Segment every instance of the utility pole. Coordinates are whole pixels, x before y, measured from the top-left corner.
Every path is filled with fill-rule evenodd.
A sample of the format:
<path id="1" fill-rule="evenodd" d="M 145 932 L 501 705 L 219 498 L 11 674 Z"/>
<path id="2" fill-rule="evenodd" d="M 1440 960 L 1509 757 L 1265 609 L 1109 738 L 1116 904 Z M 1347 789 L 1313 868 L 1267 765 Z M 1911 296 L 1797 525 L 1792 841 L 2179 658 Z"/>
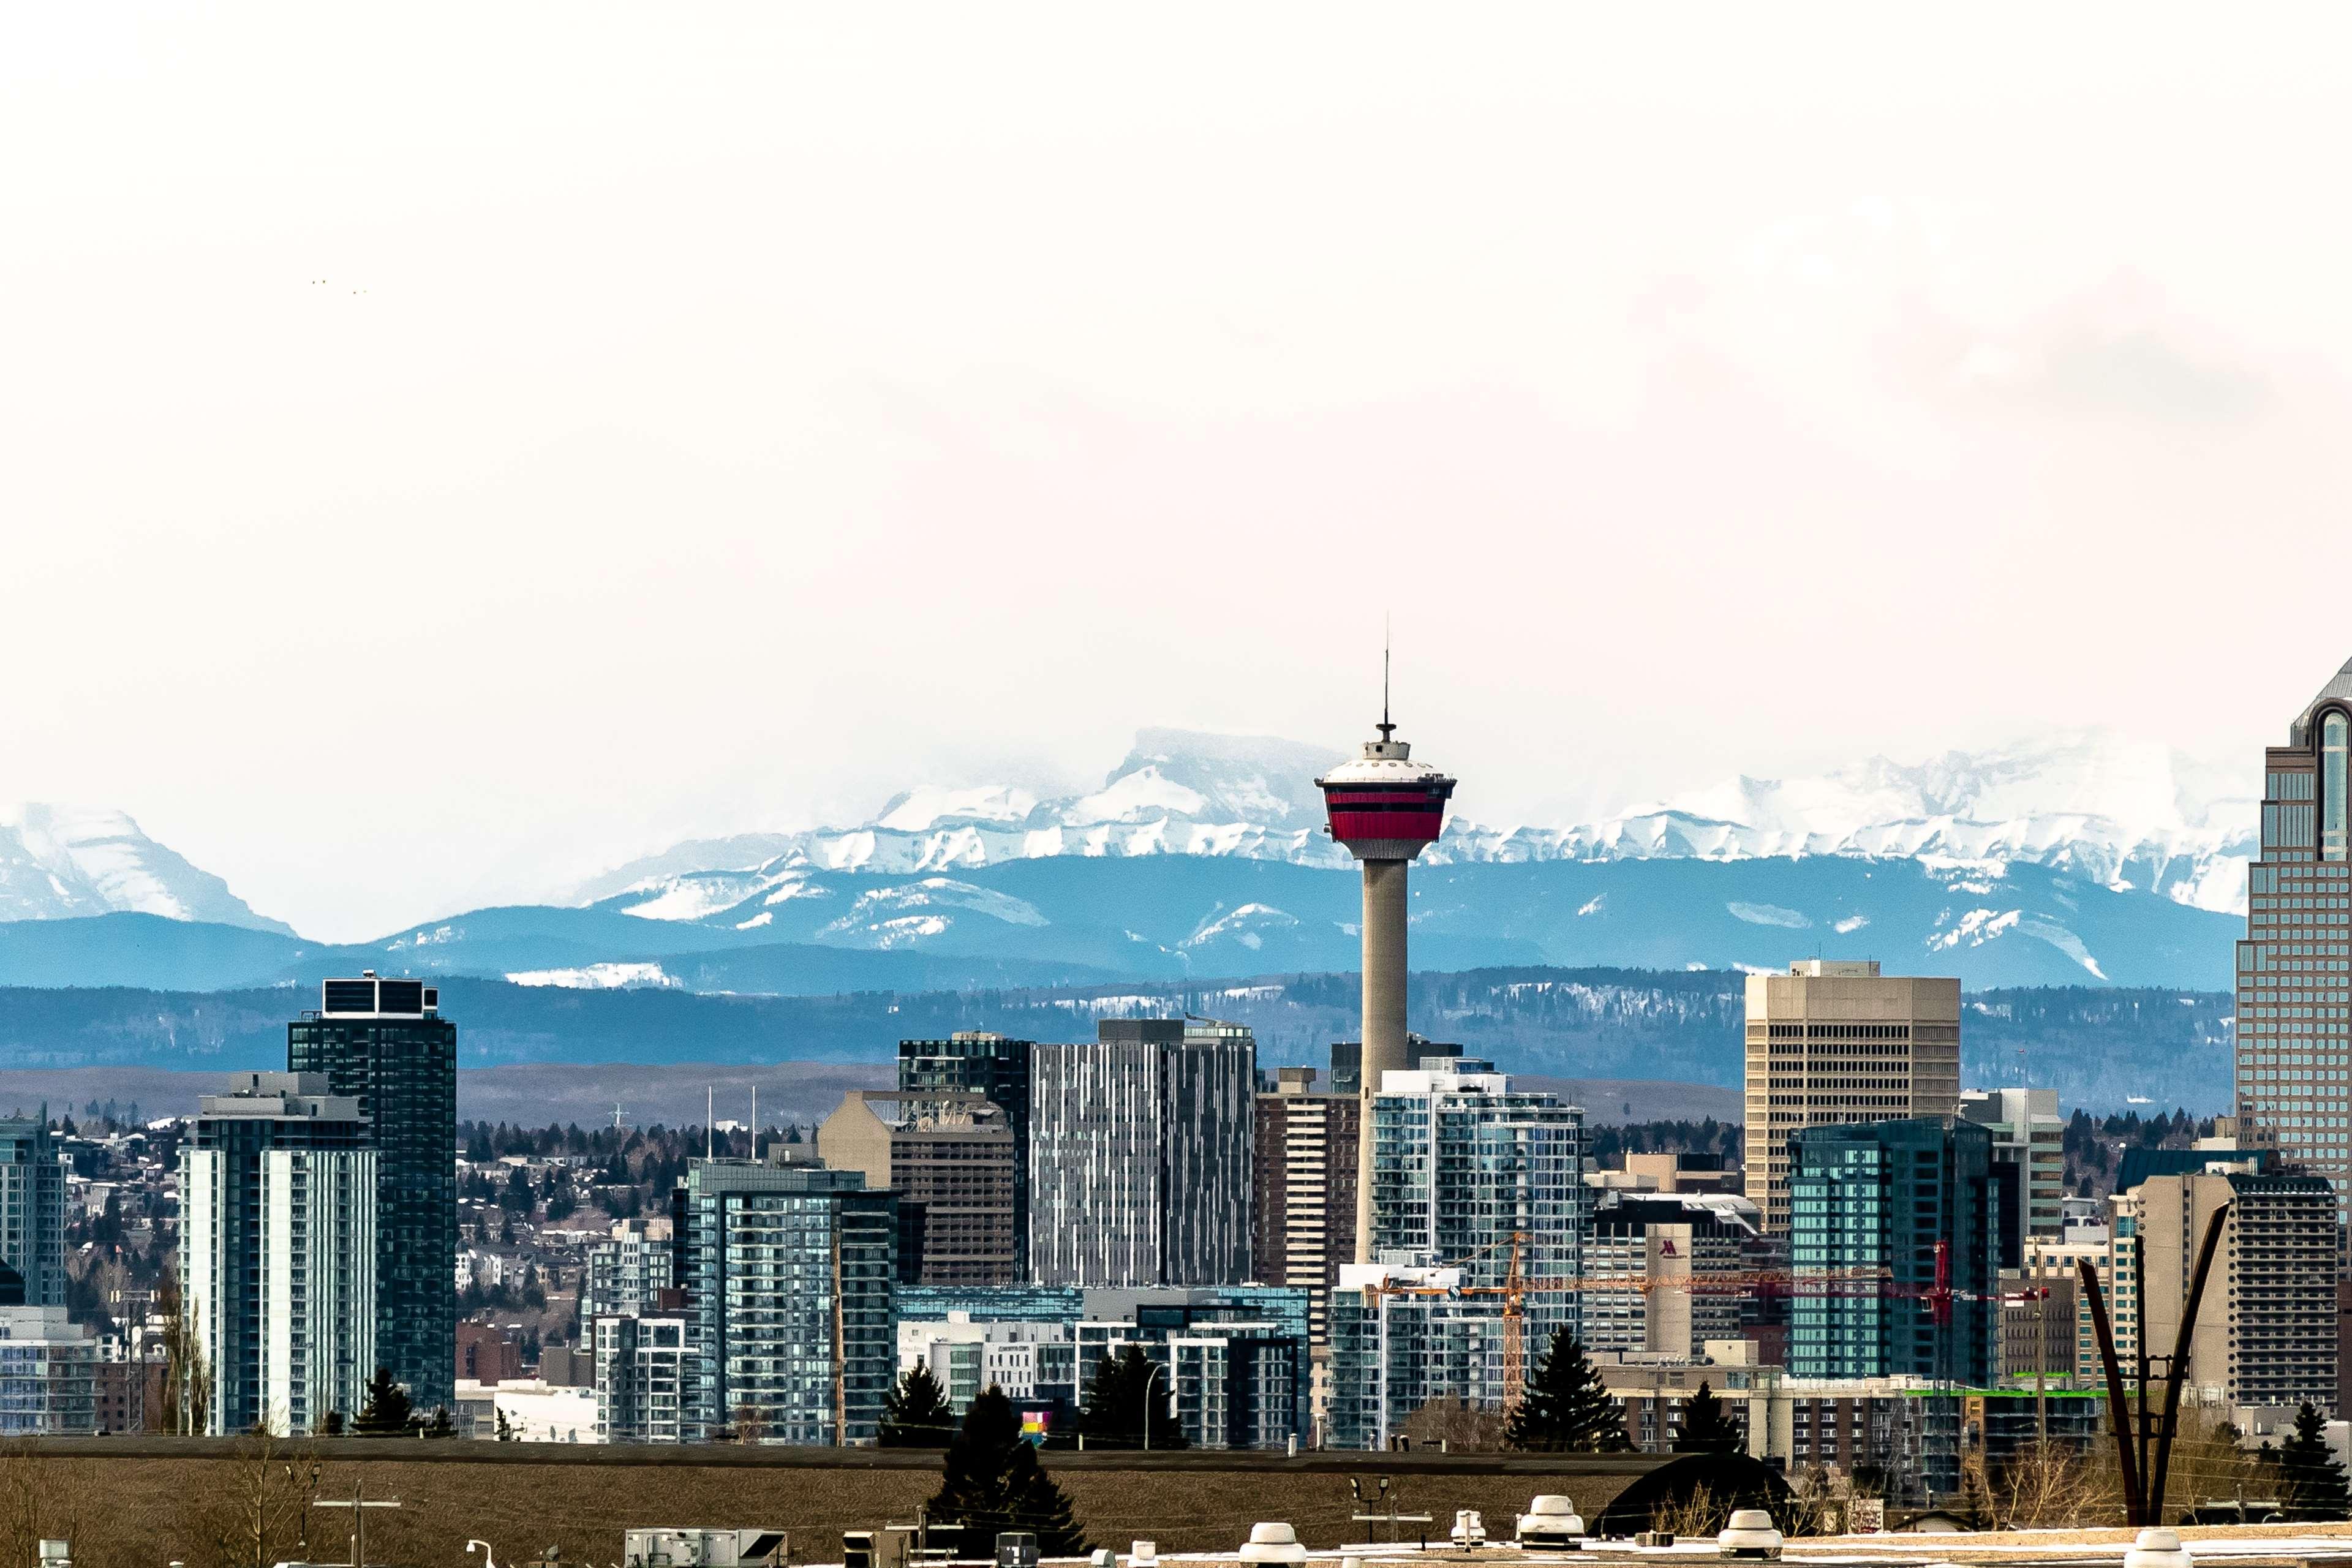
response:
<path id="1" fill-rule="evenodd" d="M 350 1568 L 365 1568 L 364 1529 L 365 1510 L 371 1509 L 397 1509 L 403 1506 L 398 1500 L 366 1500 L 363 1481 L 354 1482 L 353 1497 L 346 1500 L 319 1500 L 312 1505 L 320 1508 L 350 1508 L 352 1511 L 352 1529 L 350 1538 Z"/>
<path id="2" fill-rule="evenodd" d="M 2047 1302 L 2049 1291 L 2045 1280 L 2046 1259 L 2041 1248 L 2035 1247 L 2033 1260 L 2032 1287 L 2034 1290 L 2035 1336 L 2035 1389 L 2037 1444 L 2046 1445 L 2048 1438 L 2046 1392 L 2046 1376 L 2050 1348 L 2047 1332 Z"/>

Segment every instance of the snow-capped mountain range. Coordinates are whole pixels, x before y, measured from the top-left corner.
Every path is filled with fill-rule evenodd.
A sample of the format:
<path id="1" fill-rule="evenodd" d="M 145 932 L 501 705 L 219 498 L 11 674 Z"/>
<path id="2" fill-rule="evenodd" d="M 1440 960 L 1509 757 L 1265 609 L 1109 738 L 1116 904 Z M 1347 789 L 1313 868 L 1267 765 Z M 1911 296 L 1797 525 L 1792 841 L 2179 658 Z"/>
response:
<path id="1" fill-rule="evenodd" d="M 291 934 L 289 926 L 257 914 L 221 880 L 146 836 L 131 817 L 118 810 L 26 803 L 14 807 L 0 805 L 0 921 L 64 918 L 130 911 Z"/>
<path id="2" fill-rule="evenodd" d="M 2221 913 L 2243 908 L 2244 862 L 2252 850 L 2258 803 L 2229 776 L 2163 747 L 2085 731 L 1983 753 L 1953 752 L 1914 765 L 1880 758 L 1810 779 L 1747 779 L 1632 808 L 1600 822 L 1565 826 L 1487 824 L 1456 814 L 1423 864 L 1691 859 L 1719 861 L 1830 856 L 1920 860 L 1939 868 L 2036 865 L 2117 891 L 2142 891 Z M 1339 757 L 1297 742 L 1147 729 L 1098 791 L 1045 800 L 1014 786 L 921 787 L 895 797 L 868 823 L 691 843 L 620 868 L 572 891 L 567 902 L 602 904 L 650 919 L 701 921 L 769 895 L 786 900 L 812 871 L 914 874 L 967 870 L 1024 859 L 1185 854 L 1345 868 L 1349 858 L 1325 836 L 1314 777 Z"/>
<path id="3" fill-rule="evenodd" d="M 1344 854 L 1325 837 L 1314 778 L 1335 755 L 1294 742 L 1148 731 L 1097 791 L 1047 796 L 1005 784 L 912 789 L 856 826 L 685 843 L 546 903 L 468 910 L 340 949 L 302 942 L 116 813 L 31 805 L 0 816 L 0 984 L 224 988 L 370 966 L 544 986 L 797 994 L 880 987 L 942 988 L 1347 971 L 1356 963 L 1360 906 Z M 2088 733 L 1909 765 L 1880 759 L 1811 779 L 1745 779 L 1568 827 L 1454 819 L 1413 877 L 1414 961 L 1430 972 L 1545 964 L 1667 970 L 1778 965 L 1797 955 L 1881 956 L 1960 975 L 1969 984 L 2225 984 L 2256 805 L 2165 749 Z"/>

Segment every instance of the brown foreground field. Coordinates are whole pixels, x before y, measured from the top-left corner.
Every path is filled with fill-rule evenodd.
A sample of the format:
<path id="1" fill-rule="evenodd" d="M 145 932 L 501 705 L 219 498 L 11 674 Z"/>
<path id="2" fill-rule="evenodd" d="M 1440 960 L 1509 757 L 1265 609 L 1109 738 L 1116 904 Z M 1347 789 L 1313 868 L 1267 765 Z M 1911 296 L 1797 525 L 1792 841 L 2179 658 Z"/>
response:
<path id="1" fill-rule="evenodd" d="M 469 1537 L 489 1541 L 501 1565 L 557 1547 L 566 1562 L 617 1563 L 625 1528 L 652 1525 L 788 1529 L 795 1561 L 840 1562 L 842 1531 L 908 1521 L 939 1483 L 936 1453 L 709 1447 L 678 1448 L 337 1439 L 257 1456 L 250 1446 L 219 1439 L 48 1439 L 0 1455 L 0 1564 L 31 1563 L 33 1540 L 43 1534 L 69 1538 L 77 1568 L 218 1568 L 256 1562 L 252 1521 L 262 1515 L 270 1538 L 257 1561 L 346 1561 L 349 1510 L 299 1510 L 302 1481 L 315 1471 L 318 1498 L 398 1498 L 400 1510 L 370 1510 L 368 1559 L 375 1563 L 457 1568 Z M 1369 1527 L 1350 1522 L 1349 1477 L 1387 1477 L 1402 1507 L 1450 1522 L 1454 1510 L 1475 1507 L 1505 1528 L 1537 1491 L 1567 1491 L 1590 1517 L 1659 1458 L 1405 1455 L 1079 1454 L 1053 1451 L 1045 1459 L 1092 1543 L 1125 1550 L 1131 1539 L 1154 1539 L 1167 1551 L 1232 1550 L 1255 1520 L 1287 1520 L 1314 1548 L 1366 1539 Z"/>

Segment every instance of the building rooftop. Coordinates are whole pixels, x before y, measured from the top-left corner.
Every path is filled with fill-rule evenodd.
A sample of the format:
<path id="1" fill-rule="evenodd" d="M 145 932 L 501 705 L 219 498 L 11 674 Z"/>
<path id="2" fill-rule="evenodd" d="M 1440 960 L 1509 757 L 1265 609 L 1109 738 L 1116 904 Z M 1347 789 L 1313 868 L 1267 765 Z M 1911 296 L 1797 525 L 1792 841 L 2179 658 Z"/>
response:
<path id="1" fill-rule="evenodd" d="M 2299 745 L 2306 743 L 2309 726 L 2316 709 L 2324 703 L 2333 700 L 2352 701 L 2352 660 L 2348 660 L 2322 689 L 2290 726 L 2290 743 Z"/>

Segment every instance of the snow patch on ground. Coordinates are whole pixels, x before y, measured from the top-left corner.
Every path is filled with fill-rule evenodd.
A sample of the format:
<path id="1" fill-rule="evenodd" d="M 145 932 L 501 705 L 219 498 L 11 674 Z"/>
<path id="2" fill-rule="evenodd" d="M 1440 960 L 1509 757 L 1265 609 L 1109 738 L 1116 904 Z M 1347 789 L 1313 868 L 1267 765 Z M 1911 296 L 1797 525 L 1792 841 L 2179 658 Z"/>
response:
<path id="1" fill-rule="evenodd" d="M 518 985 L 582 989 L 677 988 L 684 983 L 666 973 L 658 963 L 599 963 L 582 967 L 507 973 L 503 978 Z"/>
<path id="2" fill-rule="evenodd" d="M 2107 976 L 2077 935 L 2063 927 L 2038 921 L 2021 921 L 2017 928 L 2021 933 L 2037 938 L 2059 950 L 2096 979 L 2105 982 Z"/>
<path id="3" fill-rule="evenodd" d="M 1297 927 L 1301 921 L 1286 911 L 1263 903 L 1250 902 L 1238 906 L 1228 913 L 1216 914 L 1205 921 L 1179 945 L 1191 948 L 1222 938 L 1230 939 L 1253 951 L 1262 947 L 1264 931 Z"/>
<path id="4" fill-rule="evenodd" d="M 1977 908 L 1965 912 L 1954 927 L 1928 936 L 1925 944 L 1929 951 L 1952 950 L 1963 944 L 1978 946 L 2018 926 L 2023 913 L 2018 910 L 1997 911 L 1985 908 Z"/>
<path id="5" fill-rule="evenodd" d="M 1734 900 L 1725 907 L 1733 917 L 1748 923 L 1788 929 L 1809 929 L 1812 923 L 1810 919 L 1800 912 L 1773 905 Z"/>

